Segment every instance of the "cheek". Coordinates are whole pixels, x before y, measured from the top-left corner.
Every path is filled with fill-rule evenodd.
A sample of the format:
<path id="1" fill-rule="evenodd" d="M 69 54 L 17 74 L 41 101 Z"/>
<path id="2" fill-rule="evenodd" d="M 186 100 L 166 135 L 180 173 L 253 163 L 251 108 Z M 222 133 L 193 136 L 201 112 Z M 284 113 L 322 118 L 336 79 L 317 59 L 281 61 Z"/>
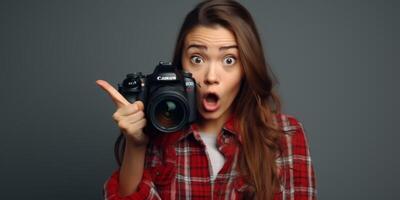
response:
<path id="1" fill-rule="evenodd" d="M 181 58 L 182 67 L 184 70 L 189 71 L 190 71 L 190 60 L 185 57 L 187 56 L 183 55 L 182 60 Z"/>
<path id="2" fill-rule="evenodd" d="M 234 86 L 232 94 L 235 99 L 240 89 L 240 82 Z"/>
<path id="3" fill-rule="evenodd" d="M 235 98 L 236 98 L 237 95 L 240 89 L 240 85 L 241 81 L 239 80 L 232 82 L 229 84 L 229 89 L 226 91 L 228 92 L 227 96 L 229 99 L 229 101 L 231 101 Z"/>
<path id="4" fill-rule="evenodd" d="M 201 76 L 199 71 L 197 70 L 196 72 L 192 67 L 191 69 L 190 64 L 188 60 L 184 58 L 182 60 L 182 69 L 185 71 L 192 73 L 193 78 L 194 78 L 199 84 Z"/>
<path id="5" fill-rule="evenodd" d="M 189 70 L 187 66 L 188 65 L 186 61 L 185 60 L 184 58 L 182 61 L 182 69 L 186 71 L 188 71 Z"/>
<path id="6" fill-rule="evenodd" d="M 197 75 L 199 74 L 193 73 L 192 73 L 194 78 L 196 82 L 196 83 L 200 85 L 200 87 L 204 85 L 202 85 L 203 82 L 201 76 Z"/>

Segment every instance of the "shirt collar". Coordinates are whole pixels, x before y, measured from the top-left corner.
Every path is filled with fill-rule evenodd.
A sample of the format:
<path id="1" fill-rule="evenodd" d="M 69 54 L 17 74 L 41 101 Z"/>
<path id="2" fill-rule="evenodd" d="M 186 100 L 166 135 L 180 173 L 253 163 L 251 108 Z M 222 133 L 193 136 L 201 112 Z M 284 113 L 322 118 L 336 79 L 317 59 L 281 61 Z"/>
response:
<path id="1" fill-rule="evenodd" d="M 176 143 L 192 134 L 195 138 L 195 139 L 199 140 L 200 136 L 199 128 L 197 123 L 195 122 L 194 122 L 187 128 L 181 131 L 178 132 L 180 133 L 174 133 L 177 135 L 171 136 L 174 138 L 175 142 Z M 234 126 L 236 119 L 234 115 L 230 115 L 225 123 L 224 122 L 222 133 L 228 133 L 232 134 L 238 138 L 239 142 L 242 142 L 241 137 L 239 133 L 235 128 Z"/>
<path id="2" fill-rule="evenodd" d="M 173 133 L 169 133 L 163 134 L 152 139 L 155 144 L 165 145 L 174 144 L 187 137 L 192 134 L 197 140 L 200 136 L 198 125 L 196 122 L 191 124 L 184 129 Z M 283 131 L 288 133 L 301 128 L 301 124 L 294 118 L 287 115 L 281 114 L 273 115 L 273 122 L 279 126 Z M 222 133 L 233 134 L 237 139 L 240 144 L 243 144 L 243 141 L 241 135 L 238 130 L 235 129 L 234 125 L 238 119 L 232 114 L 224 124 Z"/>

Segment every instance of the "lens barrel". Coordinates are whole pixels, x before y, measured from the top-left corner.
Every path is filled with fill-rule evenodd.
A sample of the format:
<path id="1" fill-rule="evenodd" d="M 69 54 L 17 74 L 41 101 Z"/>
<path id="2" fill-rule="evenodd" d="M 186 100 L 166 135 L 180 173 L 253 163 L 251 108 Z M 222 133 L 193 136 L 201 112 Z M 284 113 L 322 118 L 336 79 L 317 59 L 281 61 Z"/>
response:
<path id="1" fill-rule="evenodd" d="M 188 115 L 187 115 L 189 107 L 188 106 L 187 101 L 184 95 L 177 91 L 172 91 L 162 91 L 154 95 L 151 100 L 148 108 L 148 112 L 150 119 L 150 121 L 154 127 L 158 130 L 162 132 L 166 132 L 166 133 L 178 131 L 184 127 L 188 120 Z"/>

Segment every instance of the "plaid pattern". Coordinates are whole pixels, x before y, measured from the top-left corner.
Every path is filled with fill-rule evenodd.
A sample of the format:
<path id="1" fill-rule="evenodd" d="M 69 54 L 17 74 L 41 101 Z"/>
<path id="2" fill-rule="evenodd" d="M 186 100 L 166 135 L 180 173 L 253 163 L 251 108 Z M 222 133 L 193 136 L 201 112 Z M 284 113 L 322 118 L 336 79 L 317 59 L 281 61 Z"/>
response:
<path id="1" fill-rule="evenodd" d="M 225 157 L 225 163 L 215 179 L 211 180 L 212 169 L 196 124 L 192 124 L 187 130 L 158 137 L 152 140 L 148 147 L 145 163 L 145 168 L 141 182 L 135 192 L 128 196 L 122 197 L 118 194 L 119 180 L 119 170 L 115 170 L 110 178 L 105 182 L 103 192 L 105 199 L 113 200 L 122 199 L 146 199 L 150 200 L 165 199 L 216 199 L 244 199 L 249 187 L 236 169 L 239 150 L 238 145 L 241 141 L 240 136 L 233 129 L 234 118 L 232 116 L 225 124 L 217 139 L 218 148 Z M 282 181 L 279 192 L 275 193 L 274 200 L 313 200 L 317 198 L 316 184 L 314 171 L 310 156 L 307 139 L 302 124 L 292 116 L 279 113 L 274 119 L 283 129 L 285 133 L 282 137 L 281 144 L 283 150 L 282 155 L 277 157 L 276 161 L 279 175 Z"/>

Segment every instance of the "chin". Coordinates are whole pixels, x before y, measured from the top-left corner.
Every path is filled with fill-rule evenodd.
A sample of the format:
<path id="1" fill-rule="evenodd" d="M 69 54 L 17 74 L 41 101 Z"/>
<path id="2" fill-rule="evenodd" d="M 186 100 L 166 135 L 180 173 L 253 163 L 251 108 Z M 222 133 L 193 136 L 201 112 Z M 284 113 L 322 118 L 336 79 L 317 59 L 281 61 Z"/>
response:
<path id="1" fill-rule="evenodd" d="M 203 111 L 199 111 L 199 113 L 203 119 L 208 120 L 215 120 L 220 118 L 223 114 L 221 111 L 213 112 L 212 113 Z"/>
<path id="2" fill-rule="evenodd" d="M 220 115 L 212 114 L 210 114 L 206 113 L 208 114 L 201 113 L 200 114 L 203 120 L 204 119 L 209 120 L 218 119 Z"/>

